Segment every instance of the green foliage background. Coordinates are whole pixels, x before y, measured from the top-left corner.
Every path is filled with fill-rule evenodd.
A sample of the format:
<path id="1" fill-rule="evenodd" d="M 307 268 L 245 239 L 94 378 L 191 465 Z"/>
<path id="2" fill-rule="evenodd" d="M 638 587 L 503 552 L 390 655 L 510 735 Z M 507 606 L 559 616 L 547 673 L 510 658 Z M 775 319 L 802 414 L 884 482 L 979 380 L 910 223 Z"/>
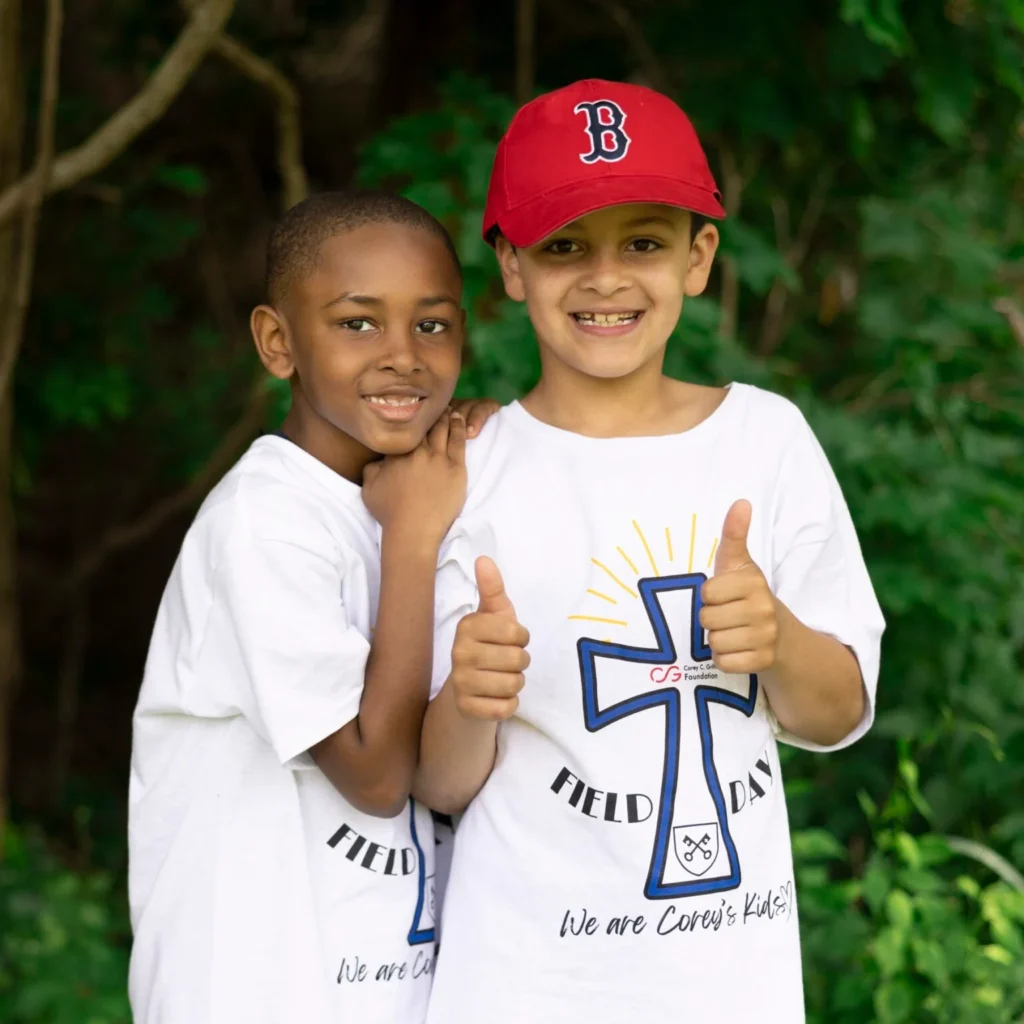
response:
<path id="1" fill-rule="evenodd" d="M 634 54 L 644 77 L 673 92 L 695 120 L 736 214 L 723 226 L 722 268 L 705 297 L 688 301 L 668 354 L 668 373 L 701 382 L 749 381 L 782 392 L 803 406 L 843 484 L 887 620 L 877 725 L 866 741 L 834 757 L 784 751 L 804 941 L 808 1011 L 811 1024 L 1009 1024 L 1024 1020 L 1024 389 L 1024 342 L 1011 331 L 1006 302 L 1024 304 L 1024 0 L 842 0 L 838 3 L 740 3 L 712 19 L 700 4 L 638 3 L 634 22 L 650 45 Z M 34 316 L 35 347 L 19 380 L 19 482 L 27 517 L 37 514 L 53 448 L 71 438 L 94 460 L 115 451 L 139 472 L 131 492 L 80 496 L 85 511 L 189 476 L 245 397 L 253 359 L 203 307 L 199 287 L 166 268 L 192 256 L 203 229 L 200 200 L 218 186 L 216 169 L 165 159 L 124 170 L 127 192 L 116 235 L 79 217 L 65 229 L 86 234 L 93 257 L 49 279 Z M 0 1020 L 31 1024 L 123 1021 L 126 931 L 116 839 L 93 841 L 96 824 L 83 819 L 59 848 L 26 821 L 0 876 Z M 373 133 L 358 154 L 357 180 L 402 190 L 447 222 L 463 255 L 471 330 L 461 394 L 512 399 L 534 382 L 539 366 L 524 310 L 503 296 L 491 252 L 477 235 L 494 146 L 516 105 L 492 78 L 447 72 L 435 97 Z M 593 73 L 626 78 L 622 39 L 564 35 L 545 87 Z M 738 284 L 737 304 L 722 313 L 730 275 Z"/>

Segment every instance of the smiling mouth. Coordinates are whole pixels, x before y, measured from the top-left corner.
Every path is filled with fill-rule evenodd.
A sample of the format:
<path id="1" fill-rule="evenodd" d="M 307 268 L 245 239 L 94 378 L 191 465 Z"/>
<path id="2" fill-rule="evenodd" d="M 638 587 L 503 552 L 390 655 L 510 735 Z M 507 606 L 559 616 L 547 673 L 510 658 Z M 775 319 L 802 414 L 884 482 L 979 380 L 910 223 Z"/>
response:
<path id="1" fill-rule="evenodd" d="M 376 415 L 389 422 L 407 422 L 413 419 L 417 414 L 421 405 L 425 402 L 427 396 L 419 395 L 397 394 L 385 394 L 383 395 L 363 395 L 364 399 Z"/>
<path id="2" fill-rule="evenodd" d="M 382 405 L 394 407 L 401 407 L 417 405 L 425 399 L 421 396 L 379 395 L 364 396 L 369 403 L 376 405 Z"/>
<path id="3" fill-rule="evenodd" d="M 590 326 L 609 327 L 628 325 L 637 321 L 642 315 L 642 311 L 634 311 L 611 313 L 589 312 L 577 312 L 569 314 L 577 323 Z"/>

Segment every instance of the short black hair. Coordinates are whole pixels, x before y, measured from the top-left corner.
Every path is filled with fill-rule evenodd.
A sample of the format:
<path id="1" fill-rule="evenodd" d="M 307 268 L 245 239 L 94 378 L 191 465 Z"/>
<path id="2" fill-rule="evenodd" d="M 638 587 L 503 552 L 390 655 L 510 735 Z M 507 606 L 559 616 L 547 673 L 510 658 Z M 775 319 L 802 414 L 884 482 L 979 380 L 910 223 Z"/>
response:
<path id="1" fill-rule="evenodd" d="M 402 196 L 374 190 L 347 190 L 318 193 L 297 204 L 285 213 L 272 230 L 267 249 L 265 290 L 268 301 L 276 305 L 282 300 L 291 284 L 315 269 L 320 248 L 331 237 L 370 224 L 404 224 L 421 229 L 440 239 L 446 248 L 461 280 L 462 267 L 451 236 L 441 223 L 421 206 Z"/>

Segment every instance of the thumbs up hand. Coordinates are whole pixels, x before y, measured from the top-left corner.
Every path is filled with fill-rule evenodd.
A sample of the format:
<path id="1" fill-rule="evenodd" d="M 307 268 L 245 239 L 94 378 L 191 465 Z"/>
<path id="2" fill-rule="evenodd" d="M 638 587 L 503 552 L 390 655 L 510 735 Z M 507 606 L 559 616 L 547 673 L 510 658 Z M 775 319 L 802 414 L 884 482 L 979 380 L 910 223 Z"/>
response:
<path id="1" fill-rule="evenodd" d="M 749 502 L 742 500 L 734 503 L 726 515 L 716 556 L 714 576 L 702 586 L 700 620 L 707 633 L 715 665 L 723 672 L 744 674 L 766 671 L 776 662 L 779 620 L 777 603 L 764 575 L 752 559 L 747 546 L 752 510 Z"/>
<path id="2" fill-rule="evenodd" d="M 479 599 L 478 610 L 464 617 L 458 626 L 452 652 L 452 666 L 450 676 L 456 708 L 467 718 L 497 721 L 509 718 L 518 708 L 518 694 L 525 682 L 523 673 L 531 661 L 525 648 L 529 640 L 528 631 L 518 622 L 513 605 L 506 592 L 500 572 L 492 559 L 480 557 L 475 567 Z"/>

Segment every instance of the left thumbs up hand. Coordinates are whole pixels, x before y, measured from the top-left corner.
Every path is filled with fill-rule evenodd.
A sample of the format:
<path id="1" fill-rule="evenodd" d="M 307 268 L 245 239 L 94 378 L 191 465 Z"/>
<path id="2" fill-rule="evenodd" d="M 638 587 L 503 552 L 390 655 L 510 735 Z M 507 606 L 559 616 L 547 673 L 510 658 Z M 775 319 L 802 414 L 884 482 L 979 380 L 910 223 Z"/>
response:
<path id="1" fill-rule="evenodd" d="M 721 672 L 747 674 L 768 670 L 775 663 L 779 620 L 777 604 L 764 575 L 752 559 L 746 545 L 753 511 L 749 502 L 742 500 L 733 503 L 726 516 L 715 561 L 714 577 L 704 583 L 701 594 L 703 606 L 700 612 L 700 622 L 707 631 L 714 662 Z"/>

